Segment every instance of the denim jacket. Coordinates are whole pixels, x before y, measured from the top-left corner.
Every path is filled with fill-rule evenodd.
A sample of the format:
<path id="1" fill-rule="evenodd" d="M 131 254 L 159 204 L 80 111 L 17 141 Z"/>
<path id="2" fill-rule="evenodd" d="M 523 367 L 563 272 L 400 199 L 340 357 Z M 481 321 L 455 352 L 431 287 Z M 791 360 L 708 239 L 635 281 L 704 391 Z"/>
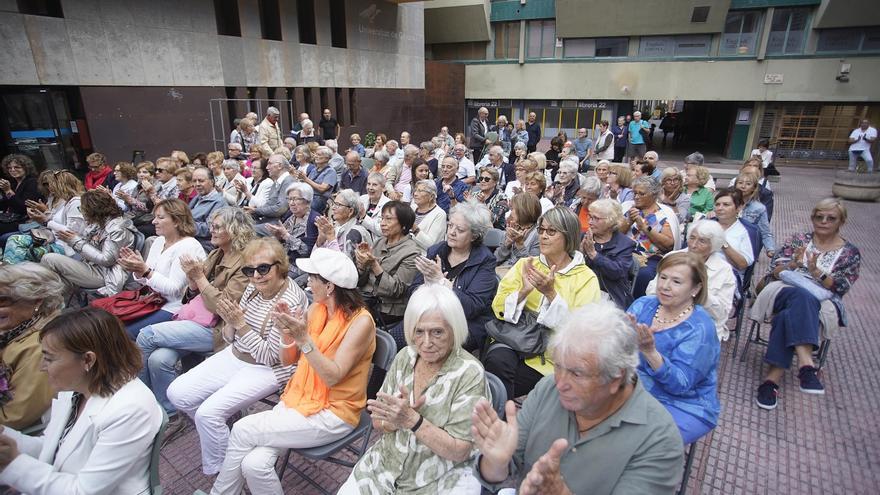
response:
<path id="1" fill-rule="evenodd" d="M 765 205 L 755 198 L 744 206 L 740 216 L 755 225 L 756 225 L 760 234 L 764 248 L 768 251 L 776 251 L 775 240 L 769 225 L 769 221 Z"/>

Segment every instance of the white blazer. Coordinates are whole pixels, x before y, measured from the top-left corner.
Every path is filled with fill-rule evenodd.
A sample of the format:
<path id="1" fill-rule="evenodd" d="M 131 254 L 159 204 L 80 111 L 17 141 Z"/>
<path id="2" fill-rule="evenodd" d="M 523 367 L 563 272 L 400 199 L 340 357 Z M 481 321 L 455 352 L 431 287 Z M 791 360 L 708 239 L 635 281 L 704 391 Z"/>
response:
<path id="1" fill-rule="evenodd" d="M 92 396 L 86 403 L 80 416 L 59 447 L 59 440 L 71 414 L 73 392 L 60 392 L 52 404 L 50 421 L 42 437 L 29 437 L 9 428 L 4 428 L 4 433 L 15 440 L 21 453 L 0 474 L 0 485 L 8 485 L 23 493 L 32 495 L 93 494 L 133 495 L 151 493 L 149 476 L 152 445 L 162 423 L 162 412 L 152 392 L 136 377 L 109 397 Z"/>
<path id="2" fill-rule="evenodd" d="M 381 211 L 384 204 L 390 201 L 390 198 L 383 193 L 372 215 L 368 213 L 362 220 L 360 224 L 372 233 L 376 241 L 383 237 L 380 226 L 381 216 Z M 369 196 L 366 194 L 360 196 L 360 201 L 365 211 L 369 206 Z"/>
<path id="3" fill-rule="evenodd" d="M 435 203 L 435 207 L 423 218 L 419 224 L 419 233 L 412 236 L 416 242 L 423 251 L 427 251 L 428 248 L 444 239 L 447 231 L 447 213 Z"/>

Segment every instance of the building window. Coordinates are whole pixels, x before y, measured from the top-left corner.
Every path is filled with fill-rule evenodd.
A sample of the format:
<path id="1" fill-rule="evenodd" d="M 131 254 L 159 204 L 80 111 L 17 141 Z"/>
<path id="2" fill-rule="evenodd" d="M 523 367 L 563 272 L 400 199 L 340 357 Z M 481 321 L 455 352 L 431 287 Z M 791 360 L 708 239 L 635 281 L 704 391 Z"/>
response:
<path id="1" fill-rule="evenodd" d="M 258 7 L 261 26 L 261 34 L 263 39 L 279 41 L 282 40 L 280 11 L 278 0 L 259 0 Z"/>
<path id="2" fill-rule="evenodd" d="M 314 0 L 297 0 L 297 18 L 299 34 L 299 42 L 305 44 L 317 44 Z"/>
<path id="3" fill-rule="evenodd" d="M 555 51 L 555 43 L 556 39 L 555 32 L 555 20 L 537 20 L 528 22 L 527 39 L 527 58 L 553 58 Z"/>
<path id="4" fill-rule="evenodd" d="M 331 37 L 331 46 L 339 48 L 347 48 L 347 41 L 345 9 L 345 0 L 333 0 L 329 1 Z"/>
<path id="5" fill-rule="evenodd" d="M 563 40 L 563 58 L 582 58 L 605 57 L 623 57 L 627 56 L 629 39 L 624 37 L 622 38 L 572 38 Z"/>
<path id="6" fill-rule="evenodd" d="M 865 52 L 877 52 L 880 48 L 880 28 L 846 28 L 844 29 L 829 29 L 820 31 L 817 47 L 817 53 Z"/>
<path id="7" fill-rule="evenodd" d="M 63 12 L 60 0 L 18 0 L 17 3 L 18 11 L 22 14 L 44 16 L 63 18 Z"/>
<path id="8" fill-rule="evenodd" d="M 237 0 L 214 0 L 214 6 L 218 35 L 231 36 L 241 36 L 241 32 L 239 16 L 238 4 Z"/>
<path id="9" fill-rule="evenodd" d="M 499 60 L 510 59 L 519 59 L 520 21 L 509 22 L 493 23 L 495 39 L 494 58 Z"/>
<path id="10" fill-rule="evenodd" d="M 778 55 L 799 54 L 803 53 L 809 18 L 809 8 L 793 8 L 791 9 L 775 9 L 771 24 L 771 29 L 766 50 L 768 55 Z"/>
<path id="11" fill-rule="evenodd" d="M 758 38 L 761 15 L 760 11 L 734 11 L 728 13 L 725 23 L 725 28 L 723 32 L 719 49 L 719 55 L 730 55 L 751 56 L 755 55 Z"/>
<path id="12" fill-rule="evenodd" d="M 656 36 L 644 37 L 640 38 L 639 56 L 647 58 L 699 57 L 708 56 L 711 39 L 711 35 L 682 35 L 678 36 Z"/>

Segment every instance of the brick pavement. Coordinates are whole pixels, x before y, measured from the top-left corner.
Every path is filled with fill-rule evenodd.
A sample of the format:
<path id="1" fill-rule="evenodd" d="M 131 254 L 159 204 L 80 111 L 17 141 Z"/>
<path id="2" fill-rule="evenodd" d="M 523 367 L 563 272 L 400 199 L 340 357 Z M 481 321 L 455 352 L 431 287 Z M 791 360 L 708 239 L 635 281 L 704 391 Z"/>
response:
<path id="1" fill-rule="evenodd" d="M 846 202 L 850 218 L 844 229 L 844 236 L 859 247 L 862 253 L 861 277 L 846 298 L 850 326 L 834 340 L 822 377 L 827 390 L 824 396 L 805 395 L 798 391 L 794 369 L 786 375 L 780 393 L 779 408 L 765 412 L 754 405 L 754 394 L 762 376 L 761 366 L 762 348 L 752 345 L 744 363 L 731 357 L 732 341 L 723 345 L 719 371 L 719 393 L 723 408 L 718 428 L 699 443 L 688 487 L 689 494 L 783 494 L 787 493 L 880 494 L 880 374 L 880 337 L 873 332 L 880 323 L 880 224 L 876 216 L 880 209 L 878 204 Z M 778 242 L 809 226 L 808 216 L 815 202 L 829 195 L 833 176 L 832 170 L 784 168 L 782 181 L 773 185 L 776 195 L 776 206 L 773 226 Z M 168 495 L 190 494 L 196 489 L 209 490 L 212 481 L 201 473 L 198 439 L 193 428 L 163 449 L 160 473 L 165 491 Z M 348 476 L 348 469 L 326 464 L 313 466 L 307 461 L 293 459 L 312 473 L 319 473 L 322 485 L 332 491 Z M 309 494 L 318 492 L 289 470 L 283 481 L 286 493 Z"/>

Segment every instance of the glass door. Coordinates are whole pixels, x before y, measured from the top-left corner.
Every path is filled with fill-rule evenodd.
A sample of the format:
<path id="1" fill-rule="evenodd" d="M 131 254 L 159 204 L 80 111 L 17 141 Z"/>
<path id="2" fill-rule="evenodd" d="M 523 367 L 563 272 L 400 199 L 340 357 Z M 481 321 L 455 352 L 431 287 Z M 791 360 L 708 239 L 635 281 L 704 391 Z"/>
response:
<path id="1" fill-rule="evenodd" d="M 19 89 L 2 93 L 2 104 L 6 118 L 3 124 L 5 145 L 9 152 L 22 154 L 32 157 L 39 170 L 73 168 L 77 161 L 72 135 L 74 131 L 66 96 L 63 91 L 43 89 Z"/>

